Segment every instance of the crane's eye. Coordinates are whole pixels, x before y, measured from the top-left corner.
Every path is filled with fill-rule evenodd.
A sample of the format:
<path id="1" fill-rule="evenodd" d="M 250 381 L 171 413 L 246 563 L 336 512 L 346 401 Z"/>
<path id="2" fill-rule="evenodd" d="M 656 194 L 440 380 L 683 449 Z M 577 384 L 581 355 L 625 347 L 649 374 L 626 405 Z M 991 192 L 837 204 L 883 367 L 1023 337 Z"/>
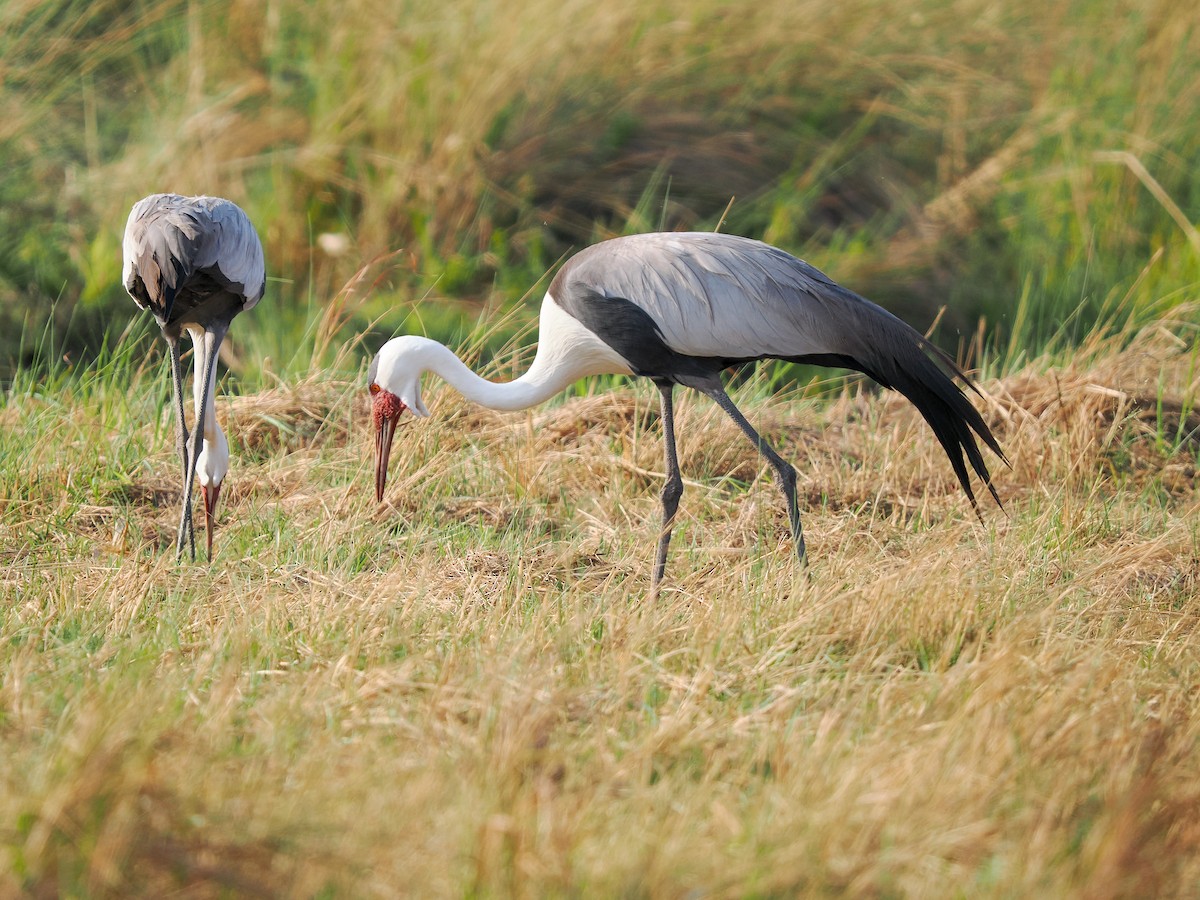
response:
<path id="1" fill-rule="evenodd" d="M 376 394 L 380 392 L 381 388 L 377 383 L 372 383 L 369 387 L 369 392 L 372 394 Z"/>

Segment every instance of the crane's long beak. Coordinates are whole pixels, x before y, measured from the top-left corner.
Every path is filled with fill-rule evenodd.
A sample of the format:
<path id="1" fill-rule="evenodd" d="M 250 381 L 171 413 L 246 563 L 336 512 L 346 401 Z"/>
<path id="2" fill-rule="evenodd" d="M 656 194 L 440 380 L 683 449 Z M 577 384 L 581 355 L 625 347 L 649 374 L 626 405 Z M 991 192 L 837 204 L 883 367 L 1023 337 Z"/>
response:
<path id="1" fill-rule="evenodd" d="M 385 390 L 377 390 L 374 395 L 373 418 L 376 429 L 376 492 L 377 502 L 382 502 L 387 478 L 387 470 L 394 434 L 400 418 L 407 407 L 395 394 Z"/>
<path id="2" fill-rule="evenodd" d="M 207 551 L 207 558 L 210 563 L 212 559 L 213 532 L 215 524 L 215 513 L 221 488 L 221 483 L 210 486 L 201 484 L 201 490 L 205 513 L 205 524 Z"/>
<path id="3" fill-rule="evenodd" d="M 387 476 L 387 469 L 394 435 L 399 419 L 398 415 L 385 417 L 380 420 L 376 437 L 376 490 L 377 502 L 382 502 L 384 494 Z"/>

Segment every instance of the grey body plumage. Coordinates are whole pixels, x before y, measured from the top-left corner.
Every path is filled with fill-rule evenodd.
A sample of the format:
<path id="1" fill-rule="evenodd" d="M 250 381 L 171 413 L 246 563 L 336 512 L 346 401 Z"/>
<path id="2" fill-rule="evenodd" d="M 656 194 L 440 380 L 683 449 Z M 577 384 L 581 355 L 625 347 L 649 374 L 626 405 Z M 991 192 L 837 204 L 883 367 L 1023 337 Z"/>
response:
<path id="1" fill-rule="evenodd" d="M 124 238 L 125 264 L 124 285 L 139 306 L 153 314 L 164 332 L 178 337 L 188 323 L 204 324 L 219 318 L 230 322 L 235 315 L 256 305 L 265 292 L 265 267 L 261 243 L 245 212 L 229 200 L 213 197 L 185 197 L 174 194 L 155 194 L 138 201 L 131 210 Z"/>
<path id="2" fill-rule="evenodd" d="M 184 501 L 177 540 L 177 555 L 181 555 L 186 541 L 195 557 L 191 499 L 206 414 L 210 415 L 216 358 L 222 340 L 235 316 L 255 306 L 265 293 L 265 267 L 261 241 L 245 212 L 229 200 L 209 196 L 186 197 L 175 194 L 153 194 L 137 202 L 131 209 L 123 240 L 124 261 L 123 284 L 138 306 L 154 315 L 170 350 L 177 426 L 177 441 L 184 477 Z M 187 331 L 195 347 L 194 379 L 203 379 L 196 393 L 196 419 L 190 445 L 184 415 L 179 339 Z M 220 484 L 218 480 L 210 501 L 205 489 L 206 521 L 209 525 L 209 554 L 211 559 L 211 518 Z"/>

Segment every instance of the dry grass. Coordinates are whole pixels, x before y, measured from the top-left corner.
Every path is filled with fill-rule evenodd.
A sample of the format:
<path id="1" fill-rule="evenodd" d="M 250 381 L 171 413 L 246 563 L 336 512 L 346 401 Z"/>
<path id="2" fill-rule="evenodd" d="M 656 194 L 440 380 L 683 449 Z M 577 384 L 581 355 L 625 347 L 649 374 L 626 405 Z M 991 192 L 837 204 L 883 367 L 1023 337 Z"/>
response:
<path id="1" fill-rule="evenodd" d="M 680 403 L 687 490 L 664 595 L 646 600 L 661 451 L 653 393 L 627 388 L 513 416 L 476 410 L 442 388 L 430 391 L 435 416 L 400 433 L 387 505 L 372 504 L 365 405 L 357 386 L 323 377 L 221 402 L 236 458 L 213 566 L 174 564 L 169 549 L 178 503 L 168 425 L 139 404 L 32 401 L 2 447 L 27 461 L 0 469 L 0 654 L 0 892 L 36 895 L 691 895 L 1185 896 L 1200 882 L 1199 603 L 1197 590 L 1195 352 L 1165 325 L 1083 349 L 1070 365 L 1039 364 L 987 384 L 990 417 L 1015 465 L 996 476 L 1008 509 L 975 522 L 929 432 L 901 399 L 851 391 L 830 403 L 742 398 L 803 474 L 812 567 L 795 566 L 775 488 L 751 448 L 701 399 Z M 90 452 L 96 434 L 122 434 Z"/>
<path id="2" fill-rule="evenodd" d="M 132 199 L 156 189 L 224 193 L 246 203 L 268 244 L 274 306 L 236 326 L 225 363 L 271 388 L 218 401 L 234 450 L 213 565 L 176 565 L 171 552 L 180 495 L 160 372 L 17 376 L 0 412 L 0 894 L 42 896 L 794 896 L 1195 896 L 1200 879 L 1200 688 L 1194 332 L 1168 321 L 985 380 L 987 412 L 1014 464 L 996 475 L 1007 508 L 975 520 L 929 430 L 899 397 L 852 390 L 826 402 L 763 395 L 762 380 L 742 386 L 743 407 L 800 470 L 812 566 L 797 568 L 778 496 L 758 456 L 712 405 L 689 397 L 679 407 L 686 489 L 663 596 L 646 599 L 663 461 L 654 392 L 627 387 L 512 416 L 476 410 L 441 388 L 429 390 L 435 418 L 406 425 L 397 440 L 387 504 L 373 503 L 365 397 L 335 349 L 385 311 L 389 328 L 421 297 L 422 324 L 454 296 L 512 305 L 565 247 L 619 229 L 714 223 L 736 194 L 727 227 L 797 248 L 856 289 L 901 282 L 930 301 L 990 295 L 1016 349 L 1070 339 L 1062 305 L 1131 310 L 1195 295 L 1189 128 L 1199 89 L 1195 4 L 997 3 L 800 3 L 633 2 L 418 3 L 74 2 L 57 6 L 22 0 L 0 11 L 1 138 L 15 162 L 0 186 L 0 300 L 16 311 L 12 335 L 63 300 L 130 311 L 119 285 L 119 228 Z"/>

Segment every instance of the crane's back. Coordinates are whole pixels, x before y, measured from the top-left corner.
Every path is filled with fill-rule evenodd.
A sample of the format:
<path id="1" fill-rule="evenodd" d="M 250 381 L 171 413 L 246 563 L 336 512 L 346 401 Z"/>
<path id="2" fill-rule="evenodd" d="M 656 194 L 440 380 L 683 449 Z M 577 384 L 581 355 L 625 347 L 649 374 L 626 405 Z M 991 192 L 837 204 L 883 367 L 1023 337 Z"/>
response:
<path id="1" fill-rule="evenodd" d="M 220 322 L 227 324 L 237 313 L 254 307 L 265 292 L 265 268 L 261 241 L 245 213 L 235 203 L 216 197 L 185 197 L 174 194 L 155 194 L 133 205 L 123 239 L 125 287 L 138 305 L 153 313 L 164 330 L 177 336 L 186 325 Z"/>
<path id="2" fill-rule="evenodd" d="M 588 247 L 567 261 L 551 284 L 550 293 L 569 312 L 584 321 L 611 314 L 611 301 L 626 300 L 647 314 L 665 345 L 677 354 L 708 359 L 746 360 L 773 357 L 785 359 L 830 354 L 853 355 L 863 331 L 878 331 L 880 322 L 905 329 L 909 327 L 880 307 L 837 284 L 813 266 L 763 242 L 726 234 L 696 232 L 643 234 L 617 238 Z"/>

